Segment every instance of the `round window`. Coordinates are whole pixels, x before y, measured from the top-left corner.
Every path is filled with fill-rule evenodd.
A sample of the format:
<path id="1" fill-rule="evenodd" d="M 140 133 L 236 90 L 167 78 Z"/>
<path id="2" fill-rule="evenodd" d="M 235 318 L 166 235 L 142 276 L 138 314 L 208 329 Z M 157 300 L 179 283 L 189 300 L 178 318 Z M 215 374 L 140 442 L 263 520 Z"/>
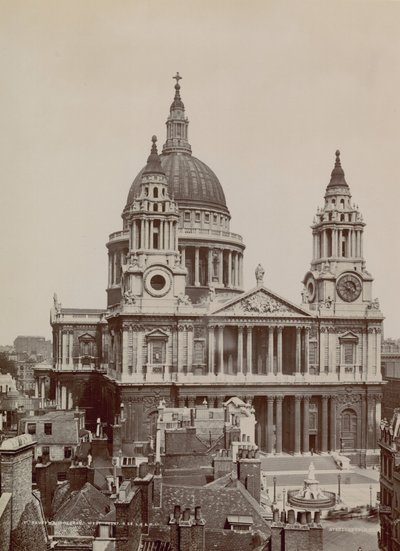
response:
<path id="1" fill-rule="evenodd" d="M 156 274 L 151 278 L 150 283 L 151 286 L 154 290 L 159 291 L 163 289 L 165 287 L 166 283 L 165 277 L 159 274 Z"/>

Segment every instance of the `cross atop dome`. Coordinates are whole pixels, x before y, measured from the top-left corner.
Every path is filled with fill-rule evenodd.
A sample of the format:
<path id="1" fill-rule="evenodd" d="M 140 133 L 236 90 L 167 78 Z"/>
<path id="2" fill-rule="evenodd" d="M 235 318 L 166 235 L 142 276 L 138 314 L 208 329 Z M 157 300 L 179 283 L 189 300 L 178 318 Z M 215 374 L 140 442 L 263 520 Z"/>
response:
<path id="1" fill-rule="evenodd" d="M 176 80 L 176 85 L 180 86 L 179 83 L 179 79 L 180 81 L 183 77 L 180 76 L 178 71 L 175 76 L 171 77 Z"/>

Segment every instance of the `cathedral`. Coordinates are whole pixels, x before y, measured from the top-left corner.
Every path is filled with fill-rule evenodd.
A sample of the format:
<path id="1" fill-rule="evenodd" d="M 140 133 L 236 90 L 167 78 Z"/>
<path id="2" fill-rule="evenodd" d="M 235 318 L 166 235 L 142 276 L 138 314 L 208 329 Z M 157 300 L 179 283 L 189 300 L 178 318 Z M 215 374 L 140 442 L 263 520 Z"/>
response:
<path id="1" fill-rule="evenodd" d="M 322 207 L 317 210 L 312 226 L 313 257 L 304 278 L 301 305 L 294 304 L 264 286 L 264 272 L 260 264 L 255 271 L 255 288 L 243 290 L 244 243 L 241 236 L 231 231 L 231 217 L 220 181 L 207 165 L 193 156 L 188 134 L 189 123 L 180 92 L 180 77 L 177 73 L 174 96 L 166 123 L 166 140 L 159 154 L 155 135 L 151 140 L 151 148 L 147 163 L 132 182 L 122 214 L 123 228 L 110 234 L 107 244 L 108 256 L 107 306 L 99 310 L 64 308 L 55 296 L 50 318 L 53 332 L 53 362 L 50 392 L 59 409 L 85 408 L 88 422 L 94 425 L 99 416 L 110 439 L 114 429 L 123 418 L 121 441 L 122 453 L 131 453 L 155 436 L 157 408 L 161 400 L 169 406 L 192 408 L 199 403 L 213 409 L 235 395 L 252 404 L 256 413 L 256 445 L 268 454 L 299 454 L 341 452 L 357 465 L 366 466 L 377 461 L 382 386 L 380 356 L 383 317 L 377 299 L 372 298 L 372 280 L 363 255 L 363 216 L 353 203 L 338 151 Z M 44 372 L 37 378 L 37 394 L 45 398 Z"/>

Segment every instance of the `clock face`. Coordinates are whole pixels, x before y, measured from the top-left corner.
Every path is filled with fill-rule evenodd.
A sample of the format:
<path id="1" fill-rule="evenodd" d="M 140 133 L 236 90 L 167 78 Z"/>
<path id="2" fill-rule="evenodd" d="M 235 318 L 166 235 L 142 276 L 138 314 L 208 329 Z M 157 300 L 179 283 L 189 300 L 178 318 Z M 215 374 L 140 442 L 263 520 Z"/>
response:
<path id="1" fill-rule="evenodd" d="M 357 299 L 361 295 L 362 285 L 360 279 L 356 276 L 351 274 L 347 274 L 340 278 L 340 279 L 337 283 L 337 291 L 340 297 L 343 300 L 347 302 L 351 302 Z"/>

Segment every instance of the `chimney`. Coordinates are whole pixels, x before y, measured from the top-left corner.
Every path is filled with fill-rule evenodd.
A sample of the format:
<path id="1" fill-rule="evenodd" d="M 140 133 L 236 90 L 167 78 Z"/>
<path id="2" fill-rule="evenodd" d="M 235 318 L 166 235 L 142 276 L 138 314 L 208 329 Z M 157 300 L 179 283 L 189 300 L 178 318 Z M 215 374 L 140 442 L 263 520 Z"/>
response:
<path id="1" fill-rule="evenodd" d="M 202 516 L 200 506 L 195 507 L 194 515 L 191 514 L 190 508 L 186 508 L 181 516 L 181 507 L 175 504 L 174 513 L 170 515 L 169 523 L 171 527 L 171 543 L 176 551 L 205 551 L 205 539 L 204 535 L 205 525 L 205 521 Z"/>
<path id="2" fill-rule="evenodd" d="M 148 473 L 144 475 L 146 476 L 135 478 L 134 481 L 134 485 L 140 488 L 141 494 L 142 520 L 142 534 L 148 534 L 151 513 L 153 498 L 153 480 L 154 476 Z M 139 468 L 143 465 L 142 463 Z"/>
<path id="3" fill-rule="evenodd" d="M 256 501 L 260 504 L 261 492 L 261 461 L 259 457 L 255 457 L 249 458 L 249 451 L 246 449 L 239 449 L 237 465 L 237 476 L 239 481 L 241 482 Z"/>
<path id="4" fill-rule="evenodd" d="M 93 485 L 94 483 L 94 469 L 90 467 L 82 465 L 71 465 L 68 472 L 68 475 L 70 486 L 71 491 L 78 491 L 88 482 Z"/>
<path id="5" fill-rule="evenodd" d="M 32 459 L 35 442 L 30 434 L 25 434 L 2 441 L 0 448 L 0 465 L 1 479 L 0 494 L 7 493 L 12 494 L 11 509 L 11 531 L 17 528 L 23 512 L 26 506 L 32 499 Z"/>

